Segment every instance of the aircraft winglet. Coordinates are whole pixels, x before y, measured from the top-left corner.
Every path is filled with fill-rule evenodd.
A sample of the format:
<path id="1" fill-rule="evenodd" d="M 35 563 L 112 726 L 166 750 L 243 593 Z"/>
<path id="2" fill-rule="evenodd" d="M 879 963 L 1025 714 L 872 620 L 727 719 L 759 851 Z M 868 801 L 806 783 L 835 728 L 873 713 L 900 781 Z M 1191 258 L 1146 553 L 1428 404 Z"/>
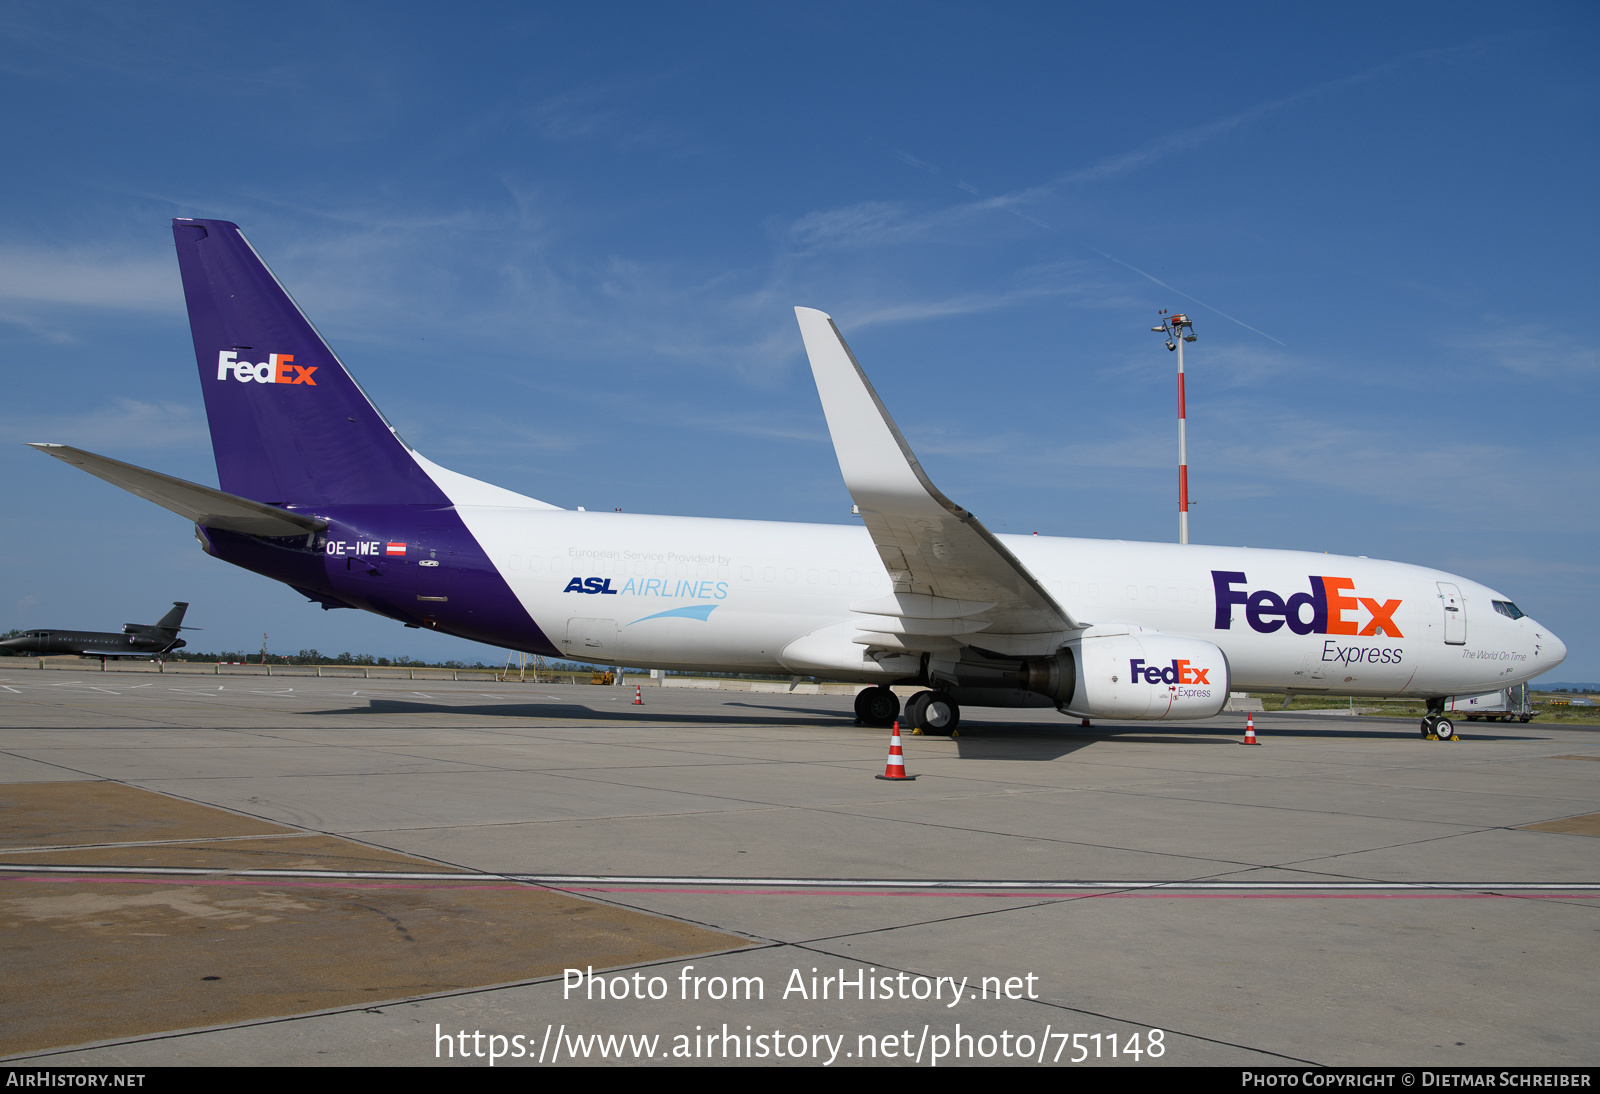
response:
<path id="1" fill-rule="evenodd" d="M 1048 653 L 1078 625 L 1013 554 L 968 511 L 949 499 L 931 482 L 828 314 L 797 306 L 796 313 L 843 477 L 893 582 L 895 597 L 852 609 L 869 609 L 870 615 L 901 615 L 895 605 L 903 600 L 905 616 L 933 615 L 987 622 L 979 642 L 1000 652 L 1030 655 Z M 947 612 L 929 610 L 929 598 L 966 603 Z"/>

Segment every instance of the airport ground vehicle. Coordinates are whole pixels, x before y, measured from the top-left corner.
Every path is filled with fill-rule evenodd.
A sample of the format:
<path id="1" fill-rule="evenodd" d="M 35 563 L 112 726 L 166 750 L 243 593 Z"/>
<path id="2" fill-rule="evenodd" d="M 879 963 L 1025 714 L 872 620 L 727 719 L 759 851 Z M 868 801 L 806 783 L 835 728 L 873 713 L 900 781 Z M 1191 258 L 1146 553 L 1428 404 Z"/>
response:
<path id="1" fill-rule="evenodd" d="M 1286 551 L 995 534 L 933 485 L 829 316 L 809 308 L 794 309 L 846 486 L 866 527 L 572 511 L 441 468 L 410 448 L 379 412 L 232 222 L 179 218 L 172 224 L 221 487 L 220 491 L 62 445 L 36 447 L 188 518 L 207 553 L 287 584 L 325 608 L 360 608 L 417 626 L 538 655 L 650 668 L 805 674 L 865 683 L 856 711 L 863 722 L 888 723 L 901 709 L 891 685 L 923 686 L 906 704 L 907 719 L 926 732 L 954 732 L 963 706 L 1051 706 L 1071 716 L 1152 720 L 1210 716 L 1224 708 L 1231 688 L 1426 699 L 1422 736 L 1451 738 L 1444 697 L 1509 686 L 1550 670 L 1567 656 L 1563 643 L 1497 592 L 1463 577 L 1404 563 Z"/>
<path id="2" fill-rule="evenodd" d="M 1474 695 L 1460 695 L 1448 697 L 1444 710 L 1462 715 L 1469 721 L 1484 720 L 1508 722 L 1516 720 L 1527 723 L 1537 714 L 1530 700 L 1528 685 L 1524 683 L 1496 691 Z"/>

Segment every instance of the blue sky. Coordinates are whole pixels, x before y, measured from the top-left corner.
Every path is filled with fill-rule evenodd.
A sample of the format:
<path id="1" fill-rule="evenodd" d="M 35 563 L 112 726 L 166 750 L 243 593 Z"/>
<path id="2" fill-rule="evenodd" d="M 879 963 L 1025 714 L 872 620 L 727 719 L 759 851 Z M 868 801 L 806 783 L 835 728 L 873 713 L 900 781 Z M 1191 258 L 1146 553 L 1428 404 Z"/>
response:
<path id="1" fill-rule="evenodd" d="M 1495 585 L 1570 644 L 1562 680 L 1600 680 L 1596 536 L 1596 285 L 1600 14 L 1592 4 L 1107 5 L 1103 4 L 10 4 L 0 10 L 0 84 L 7 171 L 0 175 L 0 472 L 12 529 L 1 544 L 0 626 L 114 627 L 188 598 L 198 647 L 300 649 L 479 658 L 495 652 L 352 612 L 324 613 L 287 589 L 202 556 L 182 520 L 20 446 L 31 439 L 64 442 L 207 483 L 215 480 L 168 223 L 176 214 L 236 220 L 405 437 L 436 462 L 564 506 L 847 523 L 849 510 L 791 313 L 797 303 L 832 313 L 937 483 L 999 531 L 1167 541 L 1176 537 L 1174 361 L 1149 330 L 1160 307 L 1188 310 L 1200 336 L 1188 354 L 1194 540 L 1388 557 L 1438 567 Z"/>

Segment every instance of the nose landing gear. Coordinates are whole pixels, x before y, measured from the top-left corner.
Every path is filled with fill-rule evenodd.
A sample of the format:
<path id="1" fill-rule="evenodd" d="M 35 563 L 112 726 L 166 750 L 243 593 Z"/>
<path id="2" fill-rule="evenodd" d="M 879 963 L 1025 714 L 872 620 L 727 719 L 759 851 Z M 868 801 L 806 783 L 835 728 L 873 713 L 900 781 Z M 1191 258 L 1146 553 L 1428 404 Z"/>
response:
<path id="1" fill-rule="evenodd" d="M 1459 737 L 1455 734 L 1452 722 L 1444 715 L 1444 698 L 1428 699 L 1427 713 L 1420 722 L 1420 734 L 1426 740 L 1459 741 Z"/>

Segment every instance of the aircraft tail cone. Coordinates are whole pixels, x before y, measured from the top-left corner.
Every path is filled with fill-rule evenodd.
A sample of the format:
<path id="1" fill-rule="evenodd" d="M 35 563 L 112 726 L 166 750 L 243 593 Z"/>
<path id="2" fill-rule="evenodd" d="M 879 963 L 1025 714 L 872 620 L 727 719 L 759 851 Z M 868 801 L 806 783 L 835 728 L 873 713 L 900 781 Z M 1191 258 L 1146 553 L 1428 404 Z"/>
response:
<path id="1" fill-rule="evenodd" d="M 875 778 L 887 781 L 912 781 L 917 777 L 906 775 L 900 737 L 899 722 L 895 721 L 893 725 L 891 740 L 885 773 Z"/>
<path id="2" fill-rule="evenodd" d="M 1253 713 L 1247 713 L 1247 724 L 1245 732 L 1245 737 L 1242 743 L 1246 745 L 1259 745 L 1260 743 L 1256 737 L 1253 725 Z"/>
<path id="3" fill-rule="evenodd" d="M 642 699 L 642 685 L 636 685 L 636 694 L 632 705 L 644 705 Z"/>

